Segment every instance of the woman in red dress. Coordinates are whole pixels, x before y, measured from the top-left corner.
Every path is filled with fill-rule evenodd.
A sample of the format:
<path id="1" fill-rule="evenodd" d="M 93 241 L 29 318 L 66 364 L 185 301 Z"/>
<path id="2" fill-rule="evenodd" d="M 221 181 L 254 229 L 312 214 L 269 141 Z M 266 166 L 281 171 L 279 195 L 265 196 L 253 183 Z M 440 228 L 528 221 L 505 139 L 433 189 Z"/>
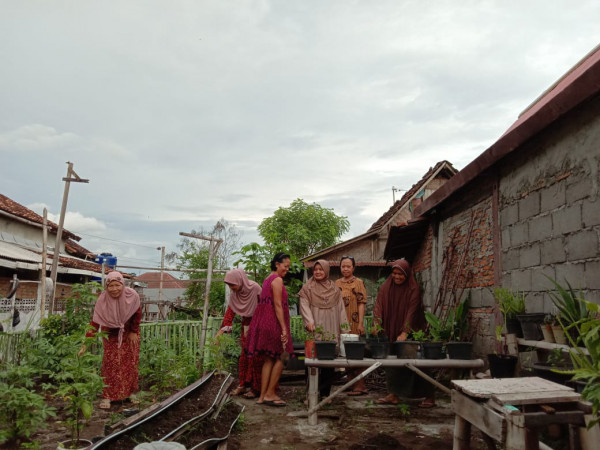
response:
<path id="1" fill-rule="evenodd" d="M 241 269 L 234 269 L 226 273 L 224 280 L 231 290 L 228 306 L 220 329 L 217 333 L 217 336 L 227 332 L 231 332 L 234 319 L 237 314 L 242 317 L 241 339 L 242 352 L 240 356 L 238 368 L 239 384 L 237 388 L 232 391 L 232 395 L 242 395 L 246 398 L 256 398 L 260 392 L 263 358 L 258 355 L 252 358 L 248 357 L 245 353 L 246 345 L 246 337 L 252 317 L 261 293 L 261 288 L 256 282 L 249 280 L 245 272 Z"/>
<path id="2" fill-rule="evenodd" d="M 290 324 L 288 300 L 287 292 L 283 283 L 283 279 L 289 270 L 290 266 L 290 256 L 284 253 L 277 253 L 271 261 L 271 274 L 263 283 L 261 297 L 253 316 L 247 336 L 246 353 L 250 358 L 256 355 L 264 355 L 264 362 L 261 374 L 261 390 L 257 403 L 272 406 L 281 407 L 286 406 L 286 402 L 279 398 L 275 391 L 283 369 L 283 363 L 280 356 L 284 353 L 293 354 L 292 340 L 290 336 Z"/>
<path id="3" fill-rule="evenodd" d="M 108 337 L 103 339 L 104 351 L 101 372 L 105 386 L 103 390 L 102 400 L 99 407 L 103 409 L 109 409 L 112 401 L 123 400 L 129 398 L 131 402 L 137 403 L 134 393 L 139 390 L 138 379 L 138 372 L 140 340 L 141 305 L 138 293 L 133 289 L 124 286 L 124 278 L 120 272 L 114 271 L 108 274 L 105 284 L 106 288 L 100 295 L 95 305 L 90 331 L 85 336 L 93 338 L 99 329 L 107 333 Z M 83 354 L 86 350 L 85 344 L 79 351 L 79 355 Z"/>

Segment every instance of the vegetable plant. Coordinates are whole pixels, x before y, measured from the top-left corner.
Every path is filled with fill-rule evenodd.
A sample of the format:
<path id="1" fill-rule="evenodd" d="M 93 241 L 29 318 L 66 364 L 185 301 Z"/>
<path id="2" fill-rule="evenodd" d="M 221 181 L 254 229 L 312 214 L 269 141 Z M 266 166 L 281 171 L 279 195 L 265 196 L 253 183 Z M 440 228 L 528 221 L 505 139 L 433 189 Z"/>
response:
<path id="1" fill-rule="evenodd" d="M 518 290 L 514 293 L 506 288 L 496 288 L 494 291 L 494 296 L 499 306 L 500 311 L 503 313 L 505 321 L 508 319 L 512 319 L 516 318 L 516 315 L 525 313 L 525 294 L 520 294 Z"/>
<path id="2" fill-rule="evenodd" d="M 432 342 L 446 342 L 449 340 L 452 333 L 453 320 L 443 320 L 430 312 L 426 310 L 425 317 L 427 322 L 429 326 L 428 334 Z"/>

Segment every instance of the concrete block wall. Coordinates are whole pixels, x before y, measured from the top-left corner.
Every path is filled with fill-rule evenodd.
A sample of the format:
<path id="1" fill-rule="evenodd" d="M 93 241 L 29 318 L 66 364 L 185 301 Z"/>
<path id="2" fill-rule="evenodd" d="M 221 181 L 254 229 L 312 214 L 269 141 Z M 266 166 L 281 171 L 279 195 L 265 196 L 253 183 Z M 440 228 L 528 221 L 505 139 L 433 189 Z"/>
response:
<path id="1" fill-rule="evenodd" d="M 529 312 L 553 312 L 553 306 L 549 292 L 553 287 L 547 276 L 565 285 L 567 281 L 588 300 L 600 303 L 600 129 L 600 102 L 596 100 L 521 148 L 516 155 L 505 162 L 500 169 L 500 209 L 502 286 L 526 293 L 526 305 Z"/>

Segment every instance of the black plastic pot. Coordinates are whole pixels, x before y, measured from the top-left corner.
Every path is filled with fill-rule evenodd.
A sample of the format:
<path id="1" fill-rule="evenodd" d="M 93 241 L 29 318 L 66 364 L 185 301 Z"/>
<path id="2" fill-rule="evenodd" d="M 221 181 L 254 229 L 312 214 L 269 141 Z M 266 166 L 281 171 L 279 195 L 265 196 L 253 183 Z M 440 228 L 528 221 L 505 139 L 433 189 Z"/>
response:
<path id="1" fill-rule="evenodd" d="M 397 341 L 393 343 L 394 352 L 399 359 L 418 359 L 418 350 L 420 343 L 417 341 Z"/>
<path id="2" fill-rule="evenodd" d="M 535 363 L 533 366 L 534 373 L 538 376 L 545 379 L 556 383 L 565 385 L 567 381 L 571 380 L 573 374 L 566 374 L 555 372 L 556 369 L 562 371 L 572 369 L 572 367 L 557 367 L 547 364 Z"/>
<path id="3" fill-rule="evenodd" d="M 336 341 L 315 341 L 315 345 L 316 355 L 317 359 L 324 360 L 331 360 L 335 359 L 336 355 Z"/>
<path id="4" fill-rule="evenodd" d="M 344 341 L 344 346 L 347 360 L 361 360 L 364 358 L 365 348 L 366 343 L 363 341 Z"/>
<path id="5" fill-rule="evenodd" d="M 423 358 L 428 359 L 445 359 L 446 356 L 443 350 L 443 342 L 424 342 L 421 343 Z"/>
<path id="6" fill-rule="evenodd" d="M 389 342 L 382 340 L 373 339 L 368 341 L 368 347 L 371 357 L 375 359 L 383 359 L 388 357 L 389 351 Z"/>
<path id="7" fill-rule="evenodd" d="M 507 334 L 516 334 L 518 338 L 523 338 L 523 332 L 522 330 L 520 321 L 516 318 L 507 318 L 506 320 L 506 324 Z"/>
<path id="8" fill-rule="evenodd" d="M 472 357 L 472 342 L 448 342 L 446 345 L 446 349 L 450 359 L 455 359 L 470 360 Z"/>
<path id="9" fill-rule="evenodd" d="M 531 313 L 527 314 L 516 315 L 521 325 L 523 332 L 523 338 L 527 340 L 542 340 L 543 336 L 540 327 L 543 322 L 546 313 Z"/>
<path id="10" fill-rule="evenodd" d="M 491 376 L 494 378 L 513 378 L 515 374 L 516 365 L 518 360 L 517 356 L 509 355 L 488 354 L 488 359 Z"/>

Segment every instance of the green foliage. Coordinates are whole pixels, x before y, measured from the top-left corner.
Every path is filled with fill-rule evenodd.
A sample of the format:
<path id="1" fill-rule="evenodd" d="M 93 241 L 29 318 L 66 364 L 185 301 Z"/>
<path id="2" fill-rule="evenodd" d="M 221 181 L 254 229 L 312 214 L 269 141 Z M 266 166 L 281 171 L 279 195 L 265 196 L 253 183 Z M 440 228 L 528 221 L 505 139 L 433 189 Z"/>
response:
<path id="1" fill-rule="evenodd" d="M 59 383 L 54 396 L 60 397 L 68 403 L 66 424 L 71 428 L 71 440 L 79 440 L 79 432 L 83 428 L 82 417 L 87 420 L 91 417 L 93 409 L 93 402 L 104 386 L 102 378 L 98 372 L 102 356 L 87 352 L 78 357 L 77 353 L 81 345 L 81 339 L 77 336 L 66 336 L 61 338 L 69 345 L 72 351 L 61 359 L 61 371 L 53 376 L 54 382 L 46 387 L 52 387 L 57 383 Z M 85 346 L 90 346 L 96 338 L 85 338 Z"/>
<path id="2" fill-rule="evenodd" d="M 425 314 L 425 318 L 429 325 L 428 336 L 432 342 L 447 342 L 452 334 L 453 324 L 453 317 L 452 320 L 443 320 L 426 310 Z"/>
<path id="3" fill-rule="evenodd" d="M 208 339 L 205 348 L 205 358 L 203 364 L 203 370 L 208 371 L 214 370 L 221 371 L 231 371 L 236 364 L 241 353 L 241 347 L 232 334 L 226 333 Z"/>
<path id="4" fill-rule="evenodd" d="M 470 297 L 467 297 L 463 302 L 459 303 L 457 307 L 450 311 L 448 320 L 451 325 L 450 341 L 469 341 L 469 324 L 468 317 Z"/>
<path id="5" fill-rule="evenodd" d="M 496 288 L 494 291 L 494 296 L 501 312 L 503 313 L 505 320 L 511 318 L 516 318 L 516 315 L 525 313 L 525 294 L 520 294 L 517 290 L 516 294 L 506 288 Z"/>
<path id="6" fill-rule="evenodd" d="M 140 387 L 144 390 L 150 390 L 157 397 L 169 392 L 175 383 L 175 378 L 172 369 L 177 358 L 176 352 L 166 345 L 163 337 L 155 336 L 141 341 L 140 348 L 139 373 L 142 383 Z"/>
<path id="7" fill-rule="evenodd" d="M 408 336 L 408 340 L 419 342 L 426 342 L 427 340 L 427 335 L 424 330 L 420 330 L 414 331 L 414 330 L 410 332 Z"/>
<path id="8" fill-rule="evenodd" d="M 260 235 L 270 248 L 282 244 L 287 246 L 292 254 L 303 257 L 337 243 L 342 235 L 349 230 L 350 224 L 346 216 L 337 216 L 332 209 L 324 208 L 315 203 L 307 204 L 301 199 L 295 199 L 288 208 L 279 207 L 272 216 L 264 219 L 257 228 Z"/>
<path id="9" fill-rule="evenodd" d="M 559 312 L 558 319 L 563 326 L 567 329 L 573 327 L 577 327 L 577 323 L 581 320 L 585 320 L 589 315 L 586 303 L 580 291 L 580 296 L 577 296 L 568 281 L 566 280 L 567 288 L 564 287 L 551 278 L 547 277 L 553 284 L 558 292 L 549 292 L 550 295 L 555 306 Z"/>
<path id="10" fill-rule="evenodd" d="M 396 405 L 396 406 L 400 413 L 402 417 L 407 418 L 410 416 L 410 407 L 408 404 L 402 403 L 400 403 Z"/>
<path id="11" fill-rule="evenodd" d="M 47 426 L 46 421 L 51 417 L 55 417 L 54 408 L 49 407 L 45 404 L 43 396 L 34 392 L 27 388 L 23 387 L 18 387 L 4 382 L 0 382 L 0 421 L 0 444 L 5 442 L 15 444 L 30 437 L 34 433 Z"/>
<path id="12" fill-rule="evenodd" d="M 575 323 L 578 327 L 580 331 L 580 338 L 583 345 L 589 354 L 589 356 L 585 354 L 581 348 L 575 347 L 575 343 L 568 332 L 566 335 L 574 348 L 570 349 L 570 354 L 574 369 L 574 375 L 573 379 L 583 381 L 587 383 L 582 393 L 583 398 L 591 403 L 594 417 L 592 421 L 588 424 L 588 429 L 600 422 L 600 314 L 599 316 L 600 309 L 599 305 L 586 301 L 582 298 L 578 299 L 584 303 L 587 312 L 586 317 L 581 319 Z"/>

